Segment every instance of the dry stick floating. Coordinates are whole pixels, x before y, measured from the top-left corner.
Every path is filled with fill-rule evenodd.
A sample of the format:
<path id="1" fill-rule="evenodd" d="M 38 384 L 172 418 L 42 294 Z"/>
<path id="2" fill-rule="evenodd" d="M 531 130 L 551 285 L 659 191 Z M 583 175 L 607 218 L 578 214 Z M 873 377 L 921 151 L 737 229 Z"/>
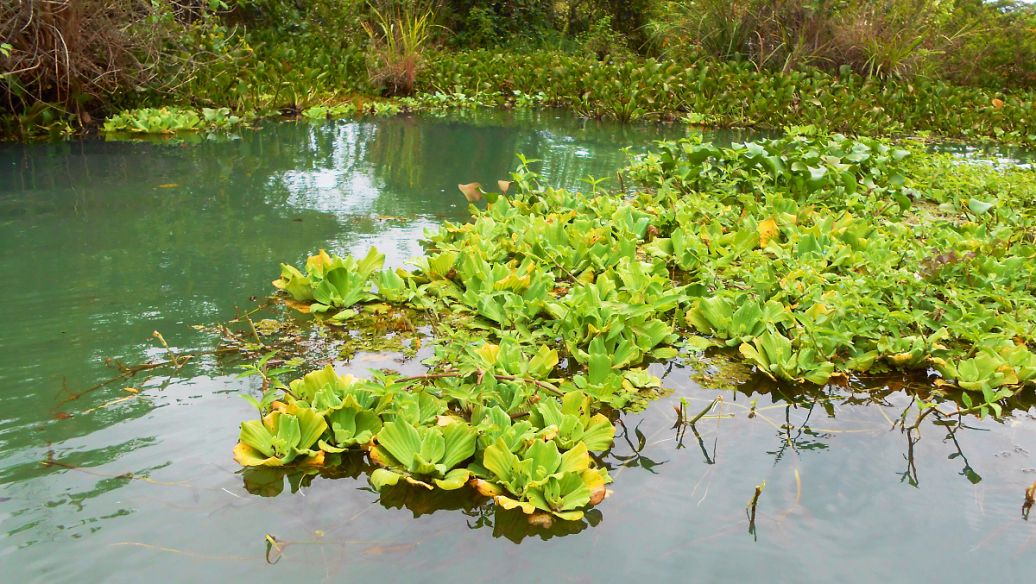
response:
<path id="1" fill-rule="evenodd" d="M 147 363 L 138 365 L 128 366 L 120 362 L 109 361 L 110 365 L 120 369 L 119 374 L 78 392 L 69 392 L 69 396 L 56 403 L 56 409 L 70 402 L 75 401 L 86 395 L 118 381 L 131 378 L 142 372 L 170 366 L 177 370 L 183 367 L 188 361 L 197 356 L 216 353 L 214 350 L 195 353 L 178 355 L 173 359 L 155 363 Z"/>
<path id="2" fill-rule="evenodd" d="M 252 556 L 216 555 L 212 555 L 186 550 L 141 542 L 127 541 L 110 543 L 108 547 L 117 547 L 126 546 L 143 548 L 155 551 L 177 554 L 198 559 L 228 561 L 244 561 L 251 560 Z"/>
<path id="3" fill-rule="evenodd" d="M 271 565 L 278 563 L 283 555 L 283 548 L 278 541 L 276 537 L 268 533 L 266 533 L 264 538 L 266 542 L 266 551 L 265 558 L 267 563 Z M 277 552 L 275 560 L 271 561 L 270 557 L 270 553 L 273 549 Z"/>
<path id="4" fill-rule="evenodd" d="M 906 430 L 920 430 L 920 425 L 924 418 L 930 413 L 934 413 L 943 420 L 951 417 L 960 416 L 980 410 L 985 404 L 980 404 L 967 408 L 959 408 L 955 411 L 947 413 L 940 410 L 934 405 L 929 407 L 921 412 L 918 416 L 913 426 Z"/>
<path id="5" fill-rule="evenodd" d="M 97 477 L 112 479 L 133 480 L 159 486 L 186 488 L 194 490 L 199 490 L 217 491 L 223 489 L 217 489 L 213 487 L 206 487 L 194 485 L 183 481 L 177 482 L 161 481 L 153 479 L 147 476 L 140 475 L 133 472 L 115 473 L 106 473 L 68 463 L 56 458 L 53 450 L 48 450 L 46 458 L 40 461 L 41 466 L 45 468 L 59 467 Z"/>

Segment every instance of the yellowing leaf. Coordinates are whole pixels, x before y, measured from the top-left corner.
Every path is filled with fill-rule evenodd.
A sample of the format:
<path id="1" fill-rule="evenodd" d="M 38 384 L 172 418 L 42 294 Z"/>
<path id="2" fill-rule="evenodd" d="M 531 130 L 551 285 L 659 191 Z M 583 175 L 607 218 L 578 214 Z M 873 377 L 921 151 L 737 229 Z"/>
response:
<path id="1" fill-rule="evenodd" d="M 779 229 L 775 220 L 771 217 L 758 223 L 757 228 L 760 240 L 759 245 L 761 248 L 765 248 L 768 242 L 779 233 Z"/>
<path id="2" fill-rule="evenodd" d="M 475 478 L 470 481 L 472 487 L 480 494 L 487 497 L 493 497 L 503 494 L 503 488 L 484 480 Z"/>
<path id="3" fill-rule="evenodd" d="M 235 446 L 233 450 L 233 456 L 234 460 L 243 466 L 283 466 L 281 460 L 275 457 L 265 457 L 257 450 L 240 441 Z"/>
<path id="4" fill-rule="evenodd" d="M 517 508 L 527 515 L 533 514 L 536 510 L 535 506 L 529 502 L 518 501 L 502 495 L 498 495 L 493 498 L 497 505 L 498 505 L 506 510 L 511 510 Z"/>
<path id="5" fill-rule="evenodd" d="M 314 272 L 323 272 L 325 268 L 329 267 L 332 263 L 332 259 L 324 249 L 321 249 L 318 254 L 308 258 L 306 263 L 307 271 Z"/>
<path id="6" fill-rule="evenodd" d="M 830 313 L 832 310 L 825 305 L 821 303 L 816 303 L 811 306 L 806 312 L 811 318 L 815 319 L 820 316 L 826 315 Z"/>
<path id="7" fill-rule="evenodd" d="M 488 343 L 486 343 L 474 351 L 475 353 L 484 359 L 487 364 L 491 365 L 495 365 L 497 362 L 500 350 L 499 345 Z"/>

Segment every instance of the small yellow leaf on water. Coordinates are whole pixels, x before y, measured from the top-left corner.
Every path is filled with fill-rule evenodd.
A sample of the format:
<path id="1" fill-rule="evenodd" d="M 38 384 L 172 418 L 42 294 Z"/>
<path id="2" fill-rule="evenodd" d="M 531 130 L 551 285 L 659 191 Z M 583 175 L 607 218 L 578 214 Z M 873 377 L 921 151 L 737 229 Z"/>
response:
<path id="1" fill-rule="evenodd" d="M 487 343 L 473 351 L 479 356 L 489 365 L 496 365 L 499 356 L 500 346 L 495 344 Z"/>
<path id="2" fill-rule="evenodd" d="M 311 310 L 311 305 L 306 303 L 299 302 L 289 299 L 285 299 L 284 302 L 285 305 L 301 313 L 308 314 Z"/>
<path id="3" fill-rule="evenodd" d="M 139 394 L 140 390 L 136 388 L 132 387 L 125 387 L 123 390 L 126 392 L 133 394 Z"/>
<path id="4" fill-rule="evenodd" d="M 440 415 L 436 417 L 436 425 L 440 427 L 444 427 L 449 425 L 463 421 L 463 420 L 454 416 L 448 416 Z"/>
<path id="5" fill-rule="evenodd" d="M 758 223 L 757 229 L 760 239 L 759 245 L 764 248 L 771 239 L 778 234 L 779 230 L 776 222 L 772 217 Z"/>
<path id="6" fill-rule="evenodd" d="M 168 189 L 169 188 L 174 188 L 178 186 L 178 184 L 176 183 L 166 183 L 158 185 L 158 188 Z"/>

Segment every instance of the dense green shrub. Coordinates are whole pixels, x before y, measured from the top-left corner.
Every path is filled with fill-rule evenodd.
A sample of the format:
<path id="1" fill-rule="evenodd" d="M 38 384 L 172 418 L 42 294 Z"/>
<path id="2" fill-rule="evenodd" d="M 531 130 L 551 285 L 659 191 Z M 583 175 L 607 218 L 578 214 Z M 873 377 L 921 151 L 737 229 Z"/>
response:
<path id="1" fill-rule="evenodd" d="M 459 46 L 495 46 L 518 42 L 541 44 L 556 30 L 555 21 L 554 2 L 547 0 L 512 0 L 483 2 L 474 0 L 444 0 L 441 8 L 444 25 L 455 32 Z"/>

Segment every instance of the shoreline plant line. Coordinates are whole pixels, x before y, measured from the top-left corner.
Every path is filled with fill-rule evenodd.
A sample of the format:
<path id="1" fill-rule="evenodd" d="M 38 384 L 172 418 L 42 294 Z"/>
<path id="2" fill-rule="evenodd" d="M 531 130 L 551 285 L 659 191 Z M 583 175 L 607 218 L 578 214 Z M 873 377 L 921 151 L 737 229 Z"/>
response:
<path id="1" fill-rule="evenodd" d="M 696 138 L 664 143 L 626 169 L 637 191 L 577 193 L 545 187 L 524 162 L 497 193 L 477 192 L 488 202 L 483 210 L 473 203 L 470 223 L 444 225 L 425 240 L 426 254 L 412 261 L 413 271 L 383 269 L 384 257 L 372 248 L 364 258 L 316 254 L 301 269 L 284 264 L 275 283 L 288 305 L 328 326 L 348 329 L 367 318 L 390 319 L 399 314 L 427 315 L 432 354 L 422 375 L 373 372 L 368 380 L 339 375 L 329 365 L 288 383 L 272 382 L 256 405 L 261 419 L 243 422 L 234 458 L 244 466 L 335 465 L 345 451 L 362 452 L 378 467 L 369 477 L 376 490 L 404 482 L 426 489 L 474 488 L 505 509 L 519 509 L 534 521 L 576 520 L 605 497 L 610 477 L 596 454 L 611 449 L 616 414 L 641 408 L 665 391 L 645 366 L 722 347 L 733 348 L 761 373 L 776 380 L 823 385 L 895 370 L 933 370 L 934 392 L 963 392 L 957 414 L 1001 415 L 1002 403 L 1036 381 L 1035 233 L 1032 228 L 1036 183 L 1031 169 L 1000 170 L 873 139 L 822 134 L 811 128 L 790 128 L 786 137 L 721 147 Z M 935 411 L 933 403 L 921 402 L 921 417 Z"/>
<path id="2" fill-rule="evenodd" d="M 533 109 L 556 107 L 568 109 L 584 117 L 624 122 L 675 121 L 704 127 L 744 127 L 775 131 L 789 125 L 809 125 L 829 131 L 887 137 L 911 136 L 1036 146 L 1036 95 L 1026 93 L 1011 95 L 920 80 L 908 84 L 863 77 L 850 73 L 840 77 L 817 70 L 782 73 L 758 72 L 745 63 L 699 62 L 692 68 L 648 59 L 600 62 L 593 59 L 543 52 L 518 55 L 485 52 L 451 53 L 431 58 L 413 96 L 387 99 L 346 96 L 313 100 L 311 105 L 296 112 L 302 119 L 317 120 L 484 108 Z M 146 126 L 153 108 L 123 112 L 103 128 L 106 132 Z M 205 109 L 168 108 L 174 120 L 208 116 Z M 184 124 L 164 131 L 196 131 L 196 125 Z M 227 111 L 222 118 L 247 119 Z"/>
<path id="3" fill-rule="evenodd" d="M 279 0 L 192 0 L 52 2 L 21 0 L 0 10 L 0 96 L 10 111 L 0 116 L 0 135 L 23 138 L 42 133 L 68 135 L 102 126 L 105 115 L 143 108 L 228 109 L 239 119 L 298 115 L 308 109 L 404 95 L 442 107 L 444 94 L 459 107 L 475 102 L 500 107 L 543 92 L 549 104 L 567 107 L 586 116 L 619 119 L 686 118 L 694 124 L 771 128 L 808 123 L 830 131 L 895 136 L 927 132 L 942 137 L 1033 145 L 1036 77 L 1036 8 L 1015 2 L 913 0 L 849 1 L 735 0 L 545 2 L 539 1 L 479 3 L 468 0 L 318 0 L 302 3 Z"/>

